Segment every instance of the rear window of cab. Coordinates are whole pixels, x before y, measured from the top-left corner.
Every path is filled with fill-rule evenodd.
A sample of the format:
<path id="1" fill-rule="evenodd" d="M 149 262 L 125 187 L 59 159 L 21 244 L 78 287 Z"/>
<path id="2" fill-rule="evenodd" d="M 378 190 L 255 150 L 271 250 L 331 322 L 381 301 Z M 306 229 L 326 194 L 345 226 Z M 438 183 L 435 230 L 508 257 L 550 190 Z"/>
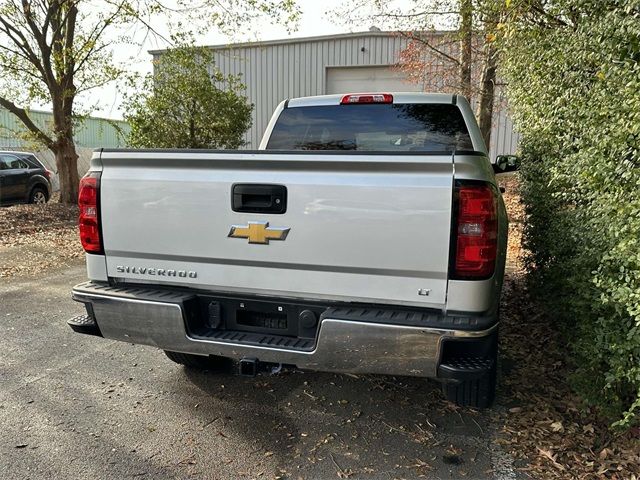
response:
<path id="1" fill-rule="evenodd" d="M 274 150 L 341 150 L 364 151 L 411 151 L 434 152 L 473 151 L 473 145 L 461 112 L 455 105 L 443 104 L 356 104 L 348 105 L 316 106 L 287 108 L 283 110 L 277 120 L 268 142 L 267 149 Z"/>

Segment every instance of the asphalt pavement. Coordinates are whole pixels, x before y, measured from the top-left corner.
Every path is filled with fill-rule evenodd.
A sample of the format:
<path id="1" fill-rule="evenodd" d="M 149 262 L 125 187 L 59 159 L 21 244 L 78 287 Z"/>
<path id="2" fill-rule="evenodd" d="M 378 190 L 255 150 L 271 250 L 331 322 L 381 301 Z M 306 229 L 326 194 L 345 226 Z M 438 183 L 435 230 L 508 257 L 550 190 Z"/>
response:
<path id="1" fill-rule="evenodd" d="M 438 385 L 421 379 L 393 377 L 345 375 L 292 371 L 250 378 L 190 371 L 169 361 L 160 350 L 72 333 L 65 321 L 84 310 L 70 298 L 71 287 L 85 279 L 84 265 L 77 263 L 70 268 L 48 271 L 35 278 L 0 279 L 0 479 L 188 479 L 337 479 L 456 478 L 509 480 L 518 478 L 510 460 L 493 441 L 498 429 L 490 413 L 457 408 L 442 399 Z"/>

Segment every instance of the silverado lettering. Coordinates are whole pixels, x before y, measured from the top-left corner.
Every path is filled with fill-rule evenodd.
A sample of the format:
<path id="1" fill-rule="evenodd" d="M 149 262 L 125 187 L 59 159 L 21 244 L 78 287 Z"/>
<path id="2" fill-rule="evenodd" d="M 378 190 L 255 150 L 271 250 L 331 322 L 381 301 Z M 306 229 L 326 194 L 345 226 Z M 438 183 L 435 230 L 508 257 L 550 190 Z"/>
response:
<path id="1" fill-rule="evenodd" d="M 193 278 L 197 278 L 197 272 L 195 271 L 178 270 L 154 268 L 122 266 L 118 265 L 116 268 L 116 272 L 121 273 L 145 275 L 144 274 L 170 277 Z"/>

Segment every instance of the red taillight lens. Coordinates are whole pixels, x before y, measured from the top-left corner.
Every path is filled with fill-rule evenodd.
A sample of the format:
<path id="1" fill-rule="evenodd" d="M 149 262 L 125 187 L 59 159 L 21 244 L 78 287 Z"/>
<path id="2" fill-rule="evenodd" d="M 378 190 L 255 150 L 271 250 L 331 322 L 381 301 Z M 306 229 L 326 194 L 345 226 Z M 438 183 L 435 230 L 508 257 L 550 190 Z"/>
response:
<path id="1" fill-rule="evenodd" d="M 46 178 L 50 181 L 51 181 L 51 179 L 53 172 L 52 172 L 46 168 L 44 174 Z"/>
<path id="2" fill-rule="evenodd" d="M 80 212 L 79 217 L 79 230 L 81 243 L 85 251 L 89 253 L 103 253 L 102 245 L 100 233 L 100 222 L 98 202 L 99 202 L 99 194 L 100 172 L 94 172 L 88 174 L 80 180 L 78 203 Z"/>
<path id="3" fill-rule="evenodd" d="M 351 94 L 343 96 L 341 100 L 341 104 L 353 104 L 386 103 L 393 103 L 393 96 L 390 94 L 379 94 Z"/>
<path id="4" fill-rule="evenodd" d="M 489 184 L 471 185 L 462 184 L 456 187 L 457 208 L 454 227 L 455 247 L 452 277 L 460 279 L 473 279 L 488 278 L 494 274 L 497 251 L 498 224 L 497 217 L 497 195 Z"/>

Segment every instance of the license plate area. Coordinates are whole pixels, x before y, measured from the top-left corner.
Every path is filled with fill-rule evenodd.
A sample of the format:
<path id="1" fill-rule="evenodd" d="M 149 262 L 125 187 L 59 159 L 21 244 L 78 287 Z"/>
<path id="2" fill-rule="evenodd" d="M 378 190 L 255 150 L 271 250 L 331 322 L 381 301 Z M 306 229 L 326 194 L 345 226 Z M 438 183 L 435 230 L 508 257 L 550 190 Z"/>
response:
<path id="1" fill-rule="evenodd" d="M 188 308 L 186 318 L 187 330 L 192 337 L 206 337 L 223 332 L 247 333 L 277 337 L 315 340 L 321 315 L 326 310 L 326 306 L 285 301 L 267 301 L 220 296 L 199 295 L 192 305 Z"/>
<path id="2" fill-rule="evenodd" d="M 259 311 L 245 310 L 236 310 L 236 316 L 235 320 L 238 327 L 271 331 L 288 331 L 288 319 L 286 314 L 282 313 L 263 312 Z"/>

